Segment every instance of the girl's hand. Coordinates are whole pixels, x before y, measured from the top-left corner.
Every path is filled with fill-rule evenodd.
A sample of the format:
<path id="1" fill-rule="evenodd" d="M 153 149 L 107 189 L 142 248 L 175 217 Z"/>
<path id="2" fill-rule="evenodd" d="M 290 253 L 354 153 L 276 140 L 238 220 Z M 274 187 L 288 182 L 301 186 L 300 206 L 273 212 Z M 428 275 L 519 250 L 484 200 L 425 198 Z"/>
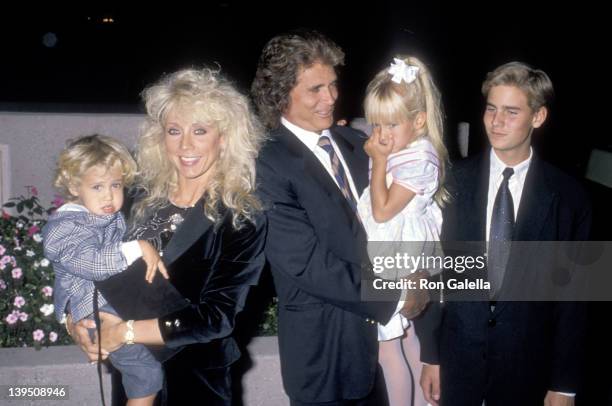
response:
<path id="1" fill-rule="evenodd" d="M 364 149 L 367 154 L 375 161 L 382 160 L 386 161 L 394 146 L 394 142 L 393 137 L 383 136 L 380 126 L 376 126 L 373 130 L 371 135 L 364 145 Z"/>
<path id="2" fill-rule="evenodd" d="M 104 312 L 100 312 L 100 319 L 102 324 L 101 326 L 102 348 L 108 352 L 112 352 L 118 349 L 125 344 L 124 341 L 125 332 L 127 331 L 127 324 L 120 318 L 112 314 Z"/>

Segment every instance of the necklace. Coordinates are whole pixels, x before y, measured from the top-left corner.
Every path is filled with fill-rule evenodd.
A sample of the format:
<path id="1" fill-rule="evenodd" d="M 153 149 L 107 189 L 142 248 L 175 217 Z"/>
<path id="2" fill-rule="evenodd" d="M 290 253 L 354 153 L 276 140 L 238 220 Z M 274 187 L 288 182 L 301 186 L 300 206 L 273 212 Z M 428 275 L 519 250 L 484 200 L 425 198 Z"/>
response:
<path id="1" fill-rule="evenodd" d="M 177 203 L 171 199 L 169 199 L 169 202 L 174 206 L 180 209 L 187 209 L 195 207 L 195 206 L 197 202 L 193 204 L 187 205 L 182 205 Z"/>

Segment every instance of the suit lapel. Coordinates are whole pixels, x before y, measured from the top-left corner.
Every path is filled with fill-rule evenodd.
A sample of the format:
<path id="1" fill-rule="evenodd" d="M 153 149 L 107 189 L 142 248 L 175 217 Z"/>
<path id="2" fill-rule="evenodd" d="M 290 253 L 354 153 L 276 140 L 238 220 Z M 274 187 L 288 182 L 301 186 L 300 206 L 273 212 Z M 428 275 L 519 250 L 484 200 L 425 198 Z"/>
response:
<path id="1" fill-rule="evenodd" d="M 191 210 L 185 219 L 181 224 L 166 247 L 163 258 L 166 265 L 169 265 L 177 259 L 199 239 L 213 224 L 204 214 L 203 202 L 201 199 L 196 206 Z"/>
<path id="2" fill-rule="evenodd" d="M 305 173 L 311 175 L 316 186 L 322 189 L 331 200 L 345 211 L 348 217 L 352 219 L 352 223 L 351 228 L 358 227 L 362 228 L 361 223 L 358 221 L 355 213 L 335 182 L 325 168 L 314 154 L 290 131 L 286 127 L 282 126 L 279 128 L 278 141 L 285 144 L 290 153 L 296 158 L 296 164 L 303 168 Z M 352 156 L 353 147 L 342 137 L 332 133 L 334 141 L 339 140 L 342 145 L 341 149 L 343 156 L 346 162 L 348 156 Z"/>
<path id="3" fill-rule="evenodd" d="M 359 170 L 360 166 L 364 166 L 364 162 L 359 162 L 360 158 L 359 154 L 356 153 L 354 145 L 348 142 L 333 126 L 330 131 L 334 140 L 340 151 L 348 168 L 344 168 L 350 173 L 358 193 L 359 196 L 369 183 L 368 175 L 366 170 Z"/>
<path id="4" fill-rule="evenodd" d="M 556 194 L 549 184 L 541 160 L 534 154 L 525 181 L 517 218 L 516 227 L 513 239 L 517 241 L 533 241 L 538 240 L 547 213 L 551 206 Z"/>

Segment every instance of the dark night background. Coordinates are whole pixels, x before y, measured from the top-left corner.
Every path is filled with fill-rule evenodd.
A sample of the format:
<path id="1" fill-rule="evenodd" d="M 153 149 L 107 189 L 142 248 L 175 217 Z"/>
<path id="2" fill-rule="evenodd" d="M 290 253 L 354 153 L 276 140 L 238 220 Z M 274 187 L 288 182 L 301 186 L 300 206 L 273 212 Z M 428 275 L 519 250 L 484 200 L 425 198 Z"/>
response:
<path id="1" fill-rule="evenodd" d="M 458 120 L 471 122 L 472 142 L 482 140 L 480 84 L 486 73 L 501 64 L 513 60 L 525 61 L 546 71 L 555 85 L 557 97 L 547 124 L 541 133 L 542 153 L 569 171 L 582 174 L 592 146 L 610 147 L 609 138 L 589 123 L 594 94 L 599 91 L 600 62 L 604 45 L 602 13 L 582 3 L 580 7 L 514 3 L 473 5 L 466 2 L 452 6 L 440 2 L 410 1 L 394 2 L 383 0 L 368 3 L 320 1 L 253 2 L 244 4 L 230 0 L 202 2 L 195 6 L 169 4 L 130 6 L 109 3 L 67 6 L 48 4 L 20 6 L 21 10 L 3 11 L 3 61 L 0 67 L 0 110 L 140 112 L 139 92 L 162 74 L 182 67 L 220 64 L 223 71 L 247 92 L 255 71 L 259 53 L 267 40 L 276 34 L 298 27 L 316 28 L 334 39 L 346 51 L 346 64 L 340 73 L 341 91 L 336 118 L 362 116 L 361 103 L 367 81 L 381 68 L 388 65 L 395 53 L 414 53 L 428 63 L 442 92 L 447 117 L 446 128 L 450 150 L 454 149 L 454 136 Z M 53 47 L 43 46 L 43 36 L 50 31 L 58 39 Z M 114 23 L 103 23 L 103 18 L 112 18 Z"/>
<path id="2" fill-rule="evenodd" d="M 336 118 L 351 118 L 363 115 L 361 103 L 366 85 L 376 72 L 389 64 L 393 55 L 400 53 L 414 53 L 429 65 L 442 92 L 446 115 L 447 142 L 452 154 L 455 150 L 454 136 L 458 121 L 471 122 L 471 149 L 483 146 L 481 118 L 483 106 L 480 85 L 486 73 L 502 63 L 514 60 L 524 61 L 547 72 L 555 85 L 556 95 L 547 123 L 537 136 L 538 151 L 547 159 L 580 177 L 584 174 L 590 151 L 595 147 L 612 151 L 612 143 L 603 126 L 609 113 L 601 114 L 598 99 L 605 95 L 609 76 L 606 63 L 609 39 L 604 33 L 607 14 L 586 2 L 550 5 L 534 1 L 530 3 L 508 2 L 474 4 L 470 2 L 403 1 L 395 2 L 380 0 L 365 2 L 299 1 L 242 3 L 229 1 L 200 1 L 197 6 L 169 3 L 151 3 L 137 6 L 115 5 L 111 2 L 65 6 L 48 2 L 7 8 L 2 13 L 2 61 L 0 65 L 0 111 L 107 112 L 131 113 L 141 111 L 139 92 L 160 75 L 183 67 L 219 64 L 224 72 L 244 91 L 248 91 L 262 46 L 274 35 L 299 27 L 315 28 L 333 38 L 346 52 L 346 65 L 340 72 L 340 95 Z M 600 355 L 599 348 L 607 346 L 599 328 L 591 333 L 589 373 L 585 374 L 591 398 L 583 398 L 582 405 L 603 404 L 611 384 L 591 369 L 612 362 L 610 355 Z M 609 189 L 591 185 L 600 239 L 610 240 Z M 54 33 L 58 41 L 51 47 L 43 45 L 44 33 Z M 114 23 L 103 23 L 104 18 L 112 18 Z"/>

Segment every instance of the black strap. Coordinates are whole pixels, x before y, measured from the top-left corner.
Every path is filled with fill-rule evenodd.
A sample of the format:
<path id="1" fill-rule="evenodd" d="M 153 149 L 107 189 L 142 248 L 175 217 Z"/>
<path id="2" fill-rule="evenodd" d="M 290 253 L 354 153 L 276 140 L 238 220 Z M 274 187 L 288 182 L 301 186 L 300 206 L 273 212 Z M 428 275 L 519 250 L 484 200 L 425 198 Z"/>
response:
<path id="1" fill-rule="evenodd" d="M 101 349 L 102 351 L 101 342 L 101 325 L 99 311 L 98 297 L 99 293 L 97 288 L 95 288 L 93 300 L 94 320 L 96 324 L 98 351 L 97 374 L 98 372 L 100 394 L 101 398 L 102 406 L 106 406 L 105 402 L 104 393 L 102 374 L 102 370 Z"/>

